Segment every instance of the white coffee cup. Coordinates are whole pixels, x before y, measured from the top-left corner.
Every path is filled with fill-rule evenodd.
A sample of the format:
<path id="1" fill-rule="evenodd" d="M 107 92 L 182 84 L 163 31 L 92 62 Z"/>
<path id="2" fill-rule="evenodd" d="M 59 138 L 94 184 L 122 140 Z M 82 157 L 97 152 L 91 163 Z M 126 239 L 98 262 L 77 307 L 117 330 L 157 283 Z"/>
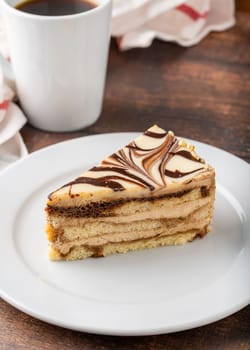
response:
<path id="1" fill-rule="evenodd" d="M 44 130 L 62 132 L 78 130 L 94 123 L 98 118 L 101 112 L 105 81 L 110 34 L 111 0 L 95 0 L 98 6 L 88 11 L 76 14 L 63 16 L 45 16 L 26 13 L 14 8 L 21 0 L 0 0 L 3 9 L 12 66 L 15 78 L 18 96 L 22 107 L 31 125 Z"/>

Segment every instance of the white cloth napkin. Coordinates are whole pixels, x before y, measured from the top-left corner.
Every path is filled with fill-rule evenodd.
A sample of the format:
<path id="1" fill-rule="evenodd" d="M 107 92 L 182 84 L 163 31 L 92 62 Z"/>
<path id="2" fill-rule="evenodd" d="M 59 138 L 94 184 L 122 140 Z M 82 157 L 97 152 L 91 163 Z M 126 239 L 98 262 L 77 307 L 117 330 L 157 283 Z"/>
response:
<path id="1" fill-rule="evenodd" d="M 14 103 L 15 95 L 14 81 L 12 75 L 8 62 L 8 49 L 6 43 L 2 21 L 2 18 L 0 18 L 0 87 L 0 171 L 7 167 L 8 165 L 26 155 L 27 155 L 27 150 L 19 131 L 26 122 L 26 118 L 18 106 Z"/>
<path id="2" fill-rule="evenodd" d="M 120 50 L 124 50 L 136 47 L 147 47 L 151 45 L 152 41 L 156 38 L 167 41 L 175 42 L 182 46 L 190 46 L 196 44 L 211 31 L 221 31 L 229 28 L 234 25 L 235 21 L 234 10 L 234 0 L 142 0 L 113 0 L 113 14 L 111 30 L 113 36 L 117 37 L 118 46 Z"/>

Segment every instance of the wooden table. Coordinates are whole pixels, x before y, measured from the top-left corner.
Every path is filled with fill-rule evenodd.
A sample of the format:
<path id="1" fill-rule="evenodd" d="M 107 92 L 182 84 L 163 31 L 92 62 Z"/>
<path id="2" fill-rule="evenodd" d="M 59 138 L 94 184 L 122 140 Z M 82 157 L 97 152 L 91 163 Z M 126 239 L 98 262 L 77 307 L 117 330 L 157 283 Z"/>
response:
<path id="1" fill-rule="evenodd" d="M 106 132 L 135 131 L 142 131 L 156 122 L 164 128 L 175 130 L 176 134 L 202 141 L 224 149 L 250 162 L 250 14 L 238 13 L 236 26 L 228 31 L 220 33 L 212 33 L 197 46 L 186 49 L 173 44 L 156 41 L 149 49 L 136 49 L 121 54 L 113 41 L 111 47 L 107 79 L 107 84 L 102 115 L 96 124 L 84 130 L 67 134 L 42 132 L 28 125 L 23 128 L 22 135 L 30 152 L 57 142 L 75 137 Z M 154 350 L 167 349 L 239 349 L 243 350 L 250 349 L 250 305 L 233 315 L 215 323 L 195 329 L 167 335 L 136 337 L 118 337 L 93 335 L 67 330 L 41 322 L 15 309 L 3 301 L 0 301 L 0 349 L 61 349 L 80 349 L 93 350 L 150 349 Z"/>

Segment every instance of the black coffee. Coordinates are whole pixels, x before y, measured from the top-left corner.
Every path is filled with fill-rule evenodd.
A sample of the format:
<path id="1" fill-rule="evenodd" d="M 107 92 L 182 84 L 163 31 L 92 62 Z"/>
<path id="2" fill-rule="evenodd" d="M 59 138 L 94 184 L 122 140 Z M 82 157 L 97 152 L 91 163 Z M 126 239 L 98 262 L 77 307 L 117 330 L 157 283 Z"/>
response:
<path id="1" fill-rule="evenodd" d="M 88 11 L 98 6 L 98 4 L 93 1 L 89 0 L 32 0 L 25 0 L 14 7 L 19 10 L 24 12 L 38 15 L 53 16 L 57 16 L 70 15 Z"/>

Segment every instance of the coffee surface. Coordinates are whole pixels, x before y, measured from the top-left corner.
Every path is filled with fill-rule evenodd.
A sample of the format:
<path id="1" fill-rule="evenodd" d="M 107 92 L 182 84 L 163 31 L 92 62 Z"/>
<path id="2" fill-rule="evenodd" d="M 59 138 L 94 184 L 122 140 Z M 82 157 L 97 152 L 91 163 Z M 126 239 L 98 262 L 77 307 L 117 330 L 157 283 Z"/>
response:
<path id="1" fill-rule="evenodd" d="M 14 7 L 19 10 L 24 12 L 38 15 L 51 16 L 57 16 L 70 15 L 88 11 L 98 6 L 94 1 L 88 0 L 90 1 L 84 0 L 26 0 L 21 2 Z"/>

